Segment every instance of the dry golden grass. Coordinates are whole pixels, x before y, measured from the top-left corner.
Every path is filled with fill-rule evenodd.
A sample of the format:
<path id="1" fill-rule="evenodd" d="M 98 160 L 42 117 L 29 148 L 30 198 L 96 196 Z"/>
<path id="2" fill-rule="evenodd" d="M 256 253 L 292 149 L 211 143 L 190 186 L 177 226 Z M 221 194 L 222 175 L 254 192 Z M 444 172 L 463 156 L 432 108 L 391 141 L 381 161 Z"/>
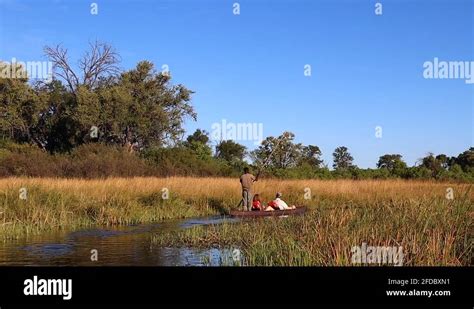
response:
<path id="1" fill-rule="evenodd" d="M 175 194 L 185 198 L 213 198 L 227 200 L 240 200 L 240 185 L 238 180 L 227 178 L 203 178 L 181 177 L 159 178 L 151 177 L 147 178 L 138 177 L 136 178 L 116 178 L 88 180 L 84 179 L 30 178 L 8 178 L 0 179 L 0 193 L 9 190 L 18 190 L 22 187 L 36 187 L 45 190 L 52 190 L 60 192 L 65 192 L 79 196 L 84 195 L 101 199 L 106 199 L 117 194 L 128 197 L 139 196 L 159 192 L 164 188 L 168 188 L 171 195 Z M 448 188 L 452 188 L 455 196 L 459 194 L 465 194 L 472 184 L 442 183 L 431 181 L 381 180 L 363 180 L 359 181 L 347 180 L 288 180 L 264 179 L 256 183 L 253 191 L 260 194 L 266 200 L 270 200 L 279 191 L 294 198 L 299 202 L 304 202 L 305 189 L 310 187 L 313 200 L 330 197 L 348 199 L 356 201 L 372 200 L 392 198 L 397 199 L 403 198 L 414 199 L 439 197 L 444 199 Z M 469 198 L 474 199 L 474 190 L 468 193 Z"/>
<path id="2" fill-rule="evenodd" d="M 263 179 L 255 184 L 254 193 L 259 193 L 264 201 L 271 200 L 277 191 L 283 192 L 284 198 L 288 203 L 309 206 L 310 210 L 306 216 L 283 221 L 266 220 L 249 223 L 192 229 L 171 235 L 163 235 L 155 239 L 156 244 L 181 244 L 191 246 L 207 246 L 212 243 L 227 245 L 235 244 L 242 247 L 251 265 L 349 265 L 350 247 L 364 242 L 382 246 L 404 246 L 408 265 L 467 265 L 472 259 L 474 191 L 471 184 L 443 183 L 428 181 L 379 180 L 291 180 Z M 223 213 L 236 206 L 240 199 L 240 185 L 238 179 L 220 178 L 196 178 L 173 177 L 169 178 L 113 178 L 99 180 L 36 178 L 12 178 L 0 179 L 0 239 L 5 240 L 31 233 L 39 233 L 43 230 L 78 226 L 141 223 L 173 218 L 180 218 Z M 27 201 L 19 199 L 19 188 L 26 188 L 28 193 Z M 170 200 L 163 201 L 162 188 L 169 188 Z M 453 191 L 454 199 L 447 199 L 448 189 Z M 304 199 L 309 188 L 311 192 L 311 199 Z"/>

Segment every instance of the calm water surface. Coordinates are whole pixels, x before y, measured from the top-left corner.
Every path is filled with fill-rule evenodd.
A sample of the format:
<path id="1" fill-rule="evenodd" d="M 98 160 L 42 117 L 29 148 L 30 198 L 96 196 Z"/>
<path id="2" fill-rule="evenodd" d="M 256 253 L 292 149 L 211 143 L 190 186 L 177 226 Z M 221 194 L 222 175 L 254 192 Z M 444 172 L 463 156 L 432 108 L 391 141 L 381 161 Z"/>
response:
<path id="1" fill-rule="evenodd" d="M 0 243 L 0 265 L 61 266 L 96 266 L 101 265 L 120 266 L 124 265 L 131 266 L 207 266 L 232 265 L 233 251 L 235 257 L 235 248 L 226 249 L 212 248 L 205 250 L 201 250 L 190 248 L 162 248 L 150 245 L 152 236 L 157 233 L 164 233 L 200 225 L 206 225 L 237 221 L 236 219 L 219 216 L 211 217 L 168 221 L 160 223 L 101 228 L 80 229 L 76 230 L 47 232 L 37 236 L 30 236 L 20 239 Z M 98 252 L 98 261 L 91 261 L 91 252 L 95 248 Z"/>

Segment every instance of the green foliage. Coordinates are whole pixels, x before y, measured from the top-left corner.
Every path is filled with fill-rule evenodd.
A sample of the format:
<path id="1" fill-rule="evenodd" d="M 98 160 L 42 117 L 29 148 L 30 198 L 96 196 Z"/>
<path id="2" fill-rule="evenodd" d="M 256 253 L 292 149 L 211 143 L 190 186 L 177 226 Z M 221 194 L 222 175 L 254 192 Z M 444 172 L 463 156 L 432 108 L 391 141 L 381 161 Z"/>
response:
<path id="1" fill-rule="evenodd" d="M 0 78 L 0 114 L 4 117 L 0 118 L 0 134 L 4 137 L 20 143 L 25 142 L 36 144 L 41 148 L 54 152 L 67 152 L 78 146 L 91 141 L 97 141 L 113 145 L 128 146 L 133 144 L 138 149 L 151 146 L 177 142 L 184 132 L 182 125 L 186 117 L 197 118 L 194 110 L 190 103 L 192 92 L 183 85 L 171 85 L 169 74 L 155 73 L 153 63 L 144 61 L 137 64 L 136 68 L 122 73 L 118 76 L 106 76 L 92 86 L 86 77 L 84 83 L 75 83 L 67 88 L 58 80 L 54 80 L 50 83 L 30 86 L 25 79 Z M 98 128 L 97 137 L 90 135 L 92 127 Z"/>
<path id="2" fill-rule="evenodd" d="M 242 160 L 233 160 L 229 161 L 207 155 L 203 157 L 197 150 L 181 145 L 173 147 L 150 147 L 137 154 L 128 152 L 122 147 L 92 143 L 79 146 L 69 153 L 59 154 L 50 154 L 34 145 L 26 144 L 19 144 L 0 138 L 0 176 L 62 177 L 100 178 L 109 177 L 158 176 L 218 176 L 235 177 L 239 176 L 248 163 Z M 416 179 L 433 179 L 431 170 L 423 166 L 408 167 L 391 170 L 384 167 L 376 169 L 361 169 L 353 166 L 345 169 L 330 170 L 326 167 L 316 167 L 306 161 L 296 166 L 285 168 L 269 167 L 263 170 L 263 177 L 273 177 L 285 179 L 386 179 L 393 178 Z M 448 169 L 442 171 L 438 174 L 436 179 L 443 180 L 452 180 L 466 182 L 474 182 L 474 171 L 465 172 L 459 164 L 454 164 Z"/>
<path id="3" fill-rule="evenodd" d="M 439 156 L 435 158 L 434 154 L 430 153 L 425 157 L 421 159 L 421 166 L 431 171 L 431 176 L 435 178 L 437 178 L 442 171 L 444 170 L 443 163 L 444 155 L 440 158 L 443 160 L 438 160 Z"/>
<path id="4" fill-rule="evenodd" d="M 455 162 L 466 172 L 474 172 L 474 147 L 470 147 L 469 150 L 467 150 L 460 154 L 457 158 Z"/>
<path id="5" fill-rule="evenodd" d="M 17 144 L 5 141 L 2 141 L 0 150 L 0 176 L 19 176 L 42 177 L 70 177 L 93 178 L 118 177 L 147 176 L 157 174 L 156 168 L 150 165 L 136 156 L 127 152 L 120 148 L 98 144 L 91 144 L 79 146 L 70 154 L 50 154 L 39 149 L 38 147 L 26 144 Z"/>
<path id="6" fill-rule="evenodd" d="M 148 164 L 135 155 L 124 150 L 123 148 L 114 146 L 107 146 L 93 143 L 79 146 L 69 155 L 63 155 L 62 158 L 65 158 L 62 168 L 64 177 L 98 178 L 115 177 L 150 176 L 157 173 L 156 168 Z"/>
<path id="7" fill-rule="evenodd" d="M 310 145 L 306 146 L 303 146 L 302 151 L 302 156 L 300 165 L 301 164 L 308 164 L 309 166 L 318 168 L 319 167 L 323 164 L 323 160 L 321 158 L 322 153 L 319 147 L 314 145 Z"/>
<path id="8" fill-rule="evenodd" d="M 347 170 L 353 167 L 353 158 L 349 152 L 348 153 L 348 148 L 344 146 L 342 146 L 336 148 L 333 154 L 333 168 L 337 170 Z"/>
<path id="9" fill-rule="evenodd" d="M 303 157 L 303 145 L 300 143 L 296 144 L 293 142 L 295 135 L 290 132 L 285 132 L 277 138 L 271 136 L 266 138 L 257 149 L 251 152 L 251 156 L 256 164 L 259 166 L 266 165 L 273 168 L 281 169 L 295 167 L 300 163 Z"/>
<path id="10" fill-rule="evenodd" d="M 209 161 L 212 159 L 212 148 L 208 145 L 209 141 L 208 133 L 204 130 L 197 129 L 193 134 L 188 136 L 184 146 L 190 149 L 200 160 Z"/>
<path id="11" fill-rule="evenodd" d="M 181 146 L 169 148 L 153 148 L 145 151 L 140 155 L 151 164 L 156 167 L 160 175 L 172 176 L 174 175 L 197 176 L 223 176 L 232 174 L 232 168 L 228 166 L 225 162 L 218 160 L 210 160 L 203 158 L 193 150 L 187 147 Z"/>
<path id="12" fill-rule="evenodd" d="M 221 141 L 216 147 L 216 158 L 222 159 L 229 162 L 238 162 L 243 160 L 246 153 L 246 147 L 235 142 L 231 140 L 227 140 L 225 141 Z"/>
<path id="13" fill-rule="evenodd" d="M 45 112 L 47 103 L 44 94 L 39 93 L 28 84 L 26 79 L 8 78 L 0 78 L 0 116 L 0 133 L 3 138 L 8 138 L 20 142 L 28 142 L 35 143 L 42 147 L 41 138 L 41 133 L 38 127 L 41 121 L 41 113 Z"/>
<path id="14" fill-rule="evenodd" d="M 380 157 L 378 162 L 377 164 L 377 168 L 385 168 L 391 171 L 398 168 L 406 168 L 406 163 L 401 160 L 402 156 L 398 154 L 387 154 Z"/>
<path id="15" fill-rule="evenodd" d="M 205 130 L 197 129 L 193 134 L 188 136 L 187 138 L 187 142 L 191 144 L 194 143 L 198 143 L 205 144 L 205 145 L 209 143 L 209 134 Z"/>
<path id="16" fill-rule="evenodd" d="M 386 175 L 384 178 L 390 177 L 388 176 L 404 177 L 406 172 L 407 167 L 406 163 L 402 159 L 402 155 L 398 154 L 385 154 L 379 158 L 377 165 L 377 169 L 382 169 Z"/>

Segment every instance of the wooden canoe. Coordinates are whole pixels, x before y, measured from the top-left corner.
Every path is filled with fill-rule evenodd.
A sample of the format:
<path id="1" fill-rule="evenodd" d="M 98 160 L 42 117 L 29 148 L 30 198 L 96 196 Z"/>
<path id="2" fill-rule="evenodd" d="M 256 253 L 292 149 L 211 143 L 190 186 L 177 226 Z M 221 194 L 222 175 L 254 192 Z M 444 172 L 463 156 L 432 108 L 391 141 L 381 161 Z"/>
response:
<path id="1" fill-rule="evenodd" d="M 266 211 L 239 211 L 231 210 L 230 212 L 230 216 L 233 217 L 250 217 L 248 218 L 257 217 L 282 216 L 293 215 L 302 214 L 306 212 L 306 207 L 298 207 L 295 209 L 284 210 Z"/>

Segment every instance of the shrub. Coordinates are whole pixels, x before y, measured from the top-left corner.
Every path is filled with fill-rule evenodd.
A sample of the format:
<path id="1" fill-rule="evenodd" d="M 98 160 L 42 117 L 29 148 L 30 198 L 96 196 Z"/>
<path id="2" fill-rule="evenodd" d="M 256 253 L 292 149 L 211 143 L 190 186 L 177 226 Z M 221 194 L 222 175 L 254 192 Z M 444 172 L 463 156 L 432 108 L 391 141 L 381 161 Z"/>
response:
<path id="1" fill-rule="evenodd" d="M 183 146 L 164 148 L 151 148 L 138 153 L 128 153 L 125 148 L 97 143 L 82 144 L 69 153 L 52 154 L 42 150 L 36 146 L 28 144 L 19 144 L 0 139 L 0 177 L 15 176 L 40 177 L 96 178 L 115 177 L 156 176 L 213 176 L 238 177 L 242 172 L 243 168 L 250 164 L 241 160 L 233 160 L 229 161 L 211 156 L 205 156 L 191 148 Z M 390 170 L 386 168 L 370 169 L 362 169 L 355 167 L 330 171 L 327 167 L 316 167 L 307 163 L 298 166 L 289 168 L 267 168 L 262 172 L 262 176 L 289 179 L 388 179 L 393 178 L 416 179 L 435 179 L 445 181 L 452 180 L 466 182 L 474 182 L 474 171 L 471 167 L 464 171 L 459 164 L 455 164 L 448 169 L 441 170 L 434 175 L 432 171 L 424 166 L 406 167 Z M 253 174 L 258 172 L 254 166 Z"/>

